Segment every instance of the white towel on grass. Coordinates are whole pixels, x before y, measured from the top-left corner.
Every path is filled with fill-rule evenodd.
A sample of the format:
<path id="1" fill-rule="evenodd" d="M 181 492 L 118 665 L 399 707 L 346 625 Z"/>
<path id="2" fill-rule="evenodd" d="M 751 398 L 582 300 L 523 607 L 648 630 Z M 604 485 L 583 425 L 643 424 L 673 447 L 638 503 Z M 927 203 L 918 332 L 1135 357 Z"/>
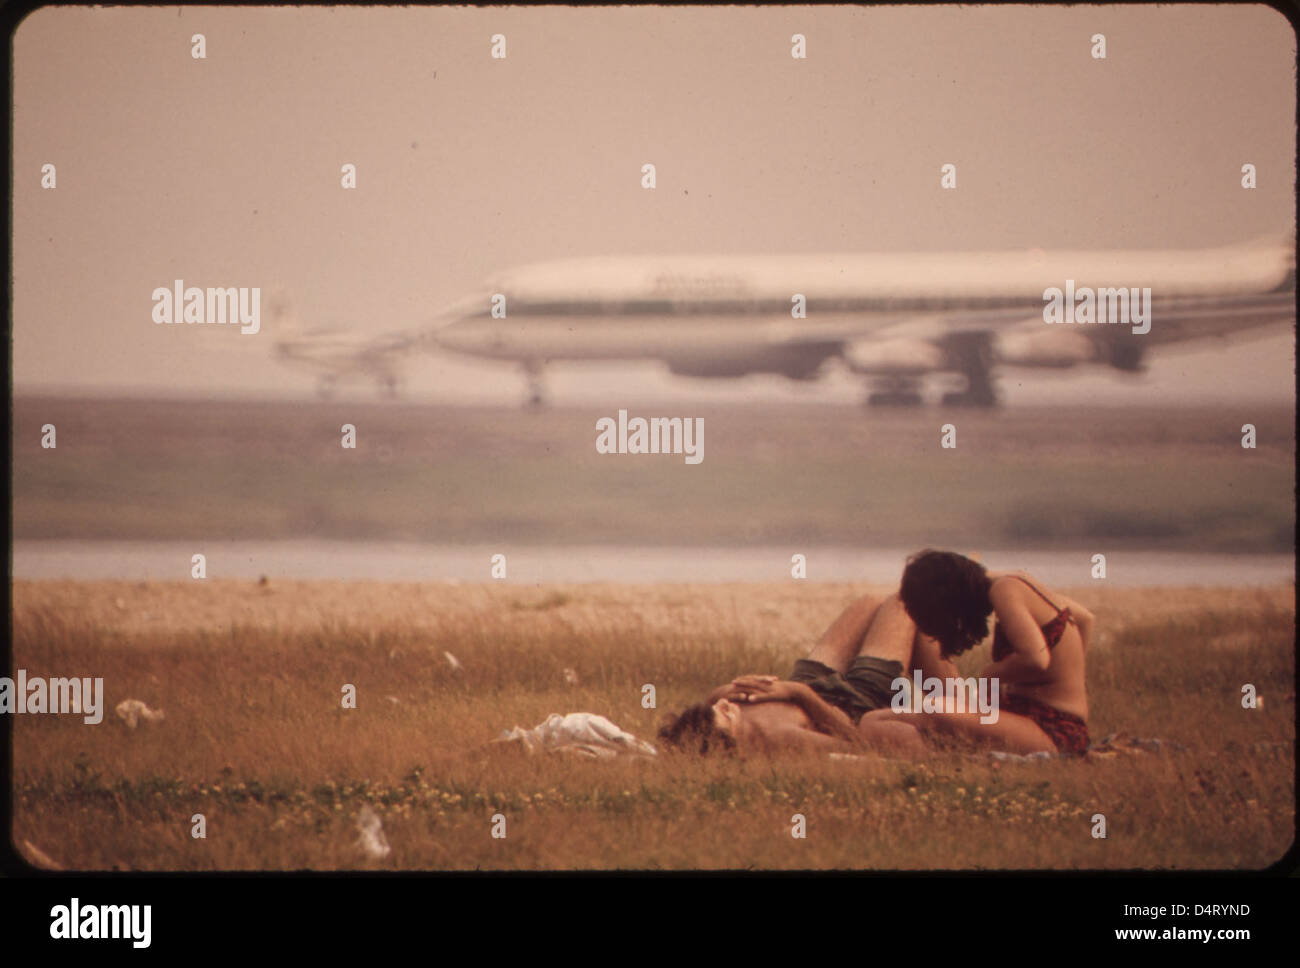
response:
<path id="1" fill-rule="evenodd" d="M 544 722 L 529 730 L 517 726 L 502 733 L 500 741 L 519 741 L 530 752 L 570 752 L 597 758 L 610 758 L 622 755 L 654 756 L 657 752 L 652 745 L 623 730 L 603 716 L 585 712 L 578 712 L 565 715 L 551 714 Z"/>

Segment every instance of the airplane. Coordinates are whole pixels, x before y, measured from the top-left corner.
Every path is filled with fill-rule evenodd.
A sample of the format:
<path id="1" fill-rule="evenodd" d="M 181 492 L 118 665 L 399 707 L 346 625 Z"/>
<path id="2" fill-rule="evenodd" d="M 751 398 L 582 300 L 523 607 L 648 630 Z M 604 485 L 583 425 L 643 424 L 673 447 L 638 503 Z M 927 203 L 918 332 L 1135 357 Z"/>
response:
<path id="1" fill-rule="evenodd" d="M 698 255 L 574 258 L 530 264 L 505 272 L 441 313 L 431 329 L 408 343 L 371 342 L 369 359 L 395 354 L 414 345 L 519 364 L 529 382 L 529 403 L 542 403 L 542 368 L 555 361 L 659 360 L 674 374 L 703 378 L 731 378 L 767 372 L 802 381 L 816 380 L 832 358 L 869 381 L 871 405 L 919 405 L 922 379 L 935 374 L 960 374 L 966 386 L 943 395 L 944 404 L 990 407 L 998 402 L 991 371 L 998 366 L 1065 368 L 1092 363 L 1140 373 L 1148 348 L 1295 321 L 1295 244 L 1294 235 L 1197 250 L 1029 251 L 926 253 L 887 252 L 782 256 Z M 1149 289 L 1149 332 L 1127 323 L 1046 323 L 1044 309 L 1049 287 L 1070 292 L 1134 287 L 1135 310 L 1142 290 Z"/>

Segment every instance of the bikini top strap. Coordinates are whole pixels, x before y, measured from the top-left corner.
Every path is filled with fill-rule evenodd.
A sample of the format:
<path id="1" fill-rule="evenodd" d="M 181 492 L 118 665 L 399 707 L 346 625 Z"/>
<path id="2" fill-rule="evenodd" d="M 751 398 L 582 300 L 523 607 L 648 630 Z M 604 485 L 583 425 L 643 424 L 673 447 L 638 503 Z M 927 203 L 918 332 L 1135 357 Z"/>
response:
<path id="1" fill-rule="evenodd" d="M 1033 590 L 1054 609 L 1058 612 L 1065 611 L 1054 604 L 1048 597 L 1035 586 L 1027 580 L 1018 575 L 1009 576 L 1020 580 Z"/>

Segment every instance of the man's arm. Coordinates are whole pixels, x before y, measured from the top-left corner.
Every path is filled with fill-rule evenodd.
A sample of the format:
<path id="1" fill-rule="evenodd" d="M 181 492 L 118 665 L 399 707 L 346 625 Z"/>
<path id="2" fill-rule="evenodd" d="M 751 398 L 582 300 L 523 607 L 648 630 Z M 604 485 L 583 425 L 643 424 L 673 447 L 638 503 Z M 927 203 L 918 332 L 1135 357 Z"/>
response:
<path id="1" fill-rule="evenodd" d="M 817 729 L 831 736 L 840 738 L 856 745 L 861 741 L 850 717 L 841 710 L 825 702 L 806 683 L 789 683 L 796 687 L 794 700 L 804 711 Z"/>
<path id="2" fill-rule="evenodd" d="M 795 703 L 802 709 L 817 730 L 830 736 L 858 745 L 861 740 L 850 718 L 841 710 L 823 701 L 807 684 L 777 679 L 767 676 L 746 676 L 735 679 L 731 685 L 746 694 L 749 702 L 782 701 Z"/>

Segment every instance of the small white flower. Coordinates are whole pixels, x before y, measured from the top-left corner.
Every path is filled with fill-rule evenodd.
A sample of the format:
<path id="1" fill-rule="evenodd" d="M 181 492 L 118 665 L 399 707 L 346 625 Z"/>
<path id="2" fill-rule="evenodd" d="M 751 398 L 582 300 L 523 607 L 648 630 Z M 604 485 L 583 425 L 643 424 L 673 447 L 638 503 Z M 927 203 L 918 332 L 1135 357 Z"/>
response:
<path id="1" fill-rule="evenodd" d="M 383 832 L 381 822 L 378 816 L 367 803 L 362 808 L 357 823 L 359 834 L 357 845 L 371 860 L 380 860 L 390 855 L 391 849 Z"/>

